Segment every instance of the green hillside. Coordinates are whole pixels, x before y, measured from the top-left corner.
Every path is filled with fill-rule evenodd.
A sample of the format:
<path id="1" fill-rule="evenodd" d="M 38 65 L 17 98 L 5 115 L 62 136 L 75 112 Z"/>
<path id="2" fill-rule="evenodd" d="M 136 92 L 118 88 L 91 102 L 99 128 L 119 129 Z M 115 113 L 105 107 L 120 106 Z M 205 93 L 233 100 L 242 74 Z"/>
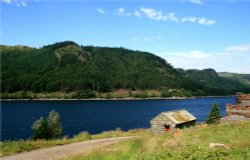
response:
<path id="1" fill-rule="evenodd" d="M 250 85 L 250 74 L 243 74 L 231 73 L 225 72 L 222 72 L 218 73 L 219 76 L 229 79 L 238 81 L 243 83 L 247 85 Z"/>
<path id="2" fill-rule="evenodd" d="M 163 59 L 150 53 L 130 50 L 122 48 L 95 47 L 91 46 L 82 46 L 70 41 L 66 41 L 45 46 L 41 48 L 35 48 L 24 46 L 0 46 L 2 61 L 2 93 L 12 93 L 20 91 L 30 91 L 35 93 L 48 92 L 57 92 L 90 91 L 98 93 L 112 92 L 119 89 L 130 90 L 146 90 L 151 89 L 168 92 L 174 89 L 194 95 L 220 95 L 233 94 L 238 91 L 248 91 L 250 85 L 239 80 L 225 77 L 219 77 L 214 70 L 210 69 L 201 71 L 195 70 L 184 71 L 175 69 Z"/>
<path id="3" fill-rule="evenodd" d="M 186 76 L 185 77 L 189 78 L 203 86 L 205 90 L 211 94 L 216 95 L 218 95 L 222 93 L 227 94 L 229 90 L 230 91 L 235 91 L 239 90 L 247 92 L 248 90 L 249 84 L 243 82 L 237 79 L 227 78 L 229 77 L 223 77 L 217 74 L 215 70 L 211 69 L 198 70 L 192 69 L 193 70 L 188 70 L 181 73 Z"/>

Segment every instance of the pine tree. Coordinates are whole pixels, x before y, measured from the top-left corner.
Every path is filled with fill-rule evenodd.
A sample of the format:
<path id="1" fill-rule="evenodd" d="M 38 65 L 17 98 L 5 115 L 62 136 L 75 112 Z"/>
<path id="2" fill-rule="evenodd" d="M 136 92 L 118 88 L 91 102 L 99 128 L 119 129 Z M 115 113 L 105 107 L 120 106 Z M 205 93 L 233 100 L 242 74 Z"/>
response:
<path id="1" fill-rule="evenodd" d="M 206 121 L 207 124 L 216 124 L 220 123 L 220 118 L 221 118 L 219 110 L 219 107 L 217 103 L 214 103 L 212 108 Z"/>

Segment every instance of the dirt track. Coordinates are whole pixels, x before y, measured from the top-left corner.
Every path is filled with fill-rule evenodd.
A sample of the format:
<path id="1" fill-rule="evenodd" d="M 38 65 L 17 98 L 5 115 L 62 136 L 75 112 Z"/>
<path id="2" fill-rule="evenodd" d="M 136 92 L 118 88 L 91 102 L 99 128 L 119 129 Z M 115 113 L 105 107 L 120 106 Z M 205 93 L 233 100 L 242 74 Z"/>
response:
<path id="1" fill-rule="evenodd" d="M 58 159 L 72 155 L 83 153 L 91 149 L 98 149 L 105 146 L 115 143 L 116 143 L 122 140 L 134 138 L 136 137 L 118 137 L 116 138 L 111 138 L 105 139 L 93 140 L 82 142 L 80 142 L 58 146 L 50 148 L 47 148 L 30 151 L 4 157 L 1 157 L 0 160 L 53 160 Z"/>

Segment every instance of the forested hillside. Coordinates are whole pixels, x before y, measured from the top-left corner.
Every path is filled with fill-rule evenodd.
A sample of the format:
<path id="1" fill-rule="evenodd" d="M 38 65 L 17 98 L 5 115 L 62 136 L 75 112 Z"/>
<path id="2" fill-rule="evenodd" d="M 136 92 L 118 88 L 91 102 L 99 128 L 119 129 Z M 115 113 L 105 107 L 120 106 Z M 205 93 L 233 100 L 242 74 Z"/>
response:
<path id="1" fill-rule="evenodd" d="M 248 85 L 250 85 L 250 74 L 243 74 L 231 73 L 225 72 L 222 72 L 218 73 L 219 76 L 229 79 L 241 82 L 242 83 Z"/>
<path id="2" fill-rule="evenodd" d="M 38 48 L 33 48 L 25 46 L 0 46 L 2 61 L 2 93 L 11 93 L 19 91 L 31 91 L 35 93 L 46 92 L 54 92 L 58 91 L 63 92 L 82 91 L 87 90 L 100 93 L 107 92 L 111 92 L 119 89 L 132 90 L 143 90 L 152 89 L 162 91 L 166 93 L 174 89 L 189 93 L 189 95 L 220 95 L 233 94 L 238 91 L 246 91 L 250 89 L 249 85 L 235 79 L 219 77 L 215 71 L 211 69 L 201 71 L 195 70 L 190 70 L 186 71 L 174 68 L 163 59 L 150 53 L 130 50 L 122 48 L 95 47 L 91 46 L 82 46 L 70 41 L 66 41 Z"/>

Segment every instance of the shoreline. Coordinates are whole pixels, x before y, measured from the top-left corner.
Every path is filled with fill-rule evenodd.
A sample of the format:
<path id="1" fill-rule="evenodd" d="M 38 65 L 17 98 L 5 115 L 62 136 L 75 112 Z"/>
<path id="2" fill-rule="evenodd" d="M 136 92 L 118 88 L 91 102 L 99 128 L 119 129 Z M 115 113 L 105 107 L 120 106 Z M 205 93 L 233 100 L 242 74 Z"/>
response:
<path id="1" fill-rule="evenodd" d="M 226 96 L 205 96 L 187 97 L 170 97 L 164 98 L 164 97 L 146 98 L 135 98 L 131 97 L 125 98 L 108 98 L 110 99 L 104 98 L 97 98 L 79 99 L 58 99 L 54 98 L 46 99 L 0 99 L 0 101 L 102 101 L 117 100 L 115 101 L 124 100 L 182 100 L 189 99 L 206 98 L 218 98 L 231 97 L 235 95 L 228 95 Z"/>

